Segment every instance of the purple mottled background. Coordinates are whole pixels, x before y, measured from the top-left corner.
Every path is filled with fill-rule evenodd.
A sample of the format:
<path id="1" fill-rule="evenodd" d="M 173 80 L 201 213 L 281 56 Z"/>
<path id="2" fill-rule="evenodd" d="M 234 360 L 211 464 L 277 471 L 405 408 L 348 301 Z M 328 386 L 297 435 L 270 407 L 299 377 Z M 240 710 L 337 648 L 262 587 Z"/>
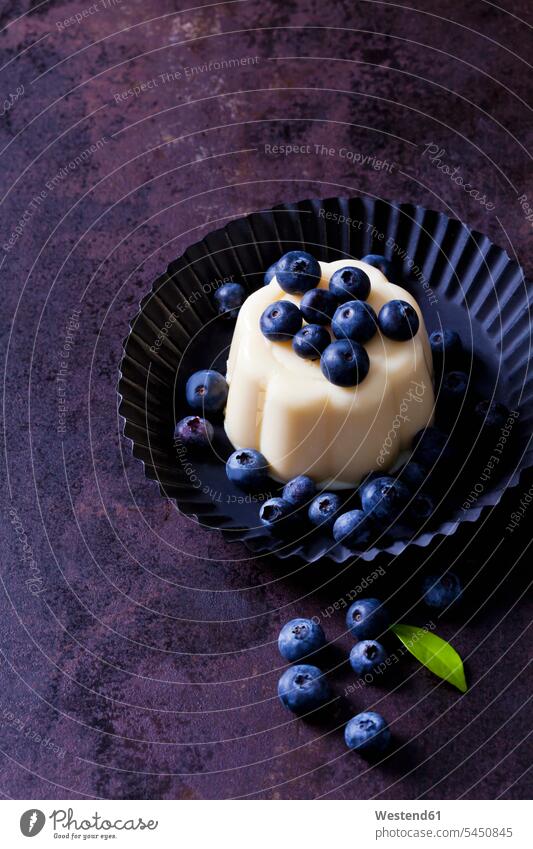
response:
<path id="1" fill-rule="evenodd" d="M 463 696 L 404 658 L 381 685 L 364 687 L 337 701 L 327 720 L 314 724 L 297 721 L 279 706 L 274 693 L 281 666 L 275 643 L 280 625 L 294 614 L 320 614 L 372 572 L 372 567 L 288 564 L 257 558 L 179 515 L 146 479 L 121 434 L 116 391 L 121 344 L 139 302 L 161 271 L 189 244 L 233 218 L 282 201 L 352 193 L 416 202 L 465 220 L 515 255 L 531 277 L 528 209 L 533 193 L 527 144 L 531 139 L 531 4 L 525 1 L 383 0 L 252 0 L 189 5 L 181 0 L 3 0 L 0 10 L 2 202 L 0 268 L 2 303 L 3 450 L 2 611 L 0 619 L 0 792 L 7 798 L 497 798 L 527 798 L 530 718 L 527 674 L 531 507 L 512 534 L 505 527 L 532 480 L 526 480 L 489 516 L 434 549 L 396 559 L 372 585 L 372 593 L 390 599 L 396 613 L 422 624 L 434 615 L 417 605 L 420 571 L 453 567 L 469 585 L 462 610 L 435 624 L 463 655 L 471 690 Z M 387 716 L 397 743 L 386 763 L 370 767 L 345 749 L 341 727 L 349 714 L 371 705 Z M 340 609 L 323 621 L 333 645 L 327 660 L 337 695 L 354 680 L 344 662 L 349 642 Z M 423 153 L 430 143 L 443 149 L 442 160 L 487 198 L 483 205 Z M 265 145 L 310 145 L 310 152 L 275 155 Z"/>

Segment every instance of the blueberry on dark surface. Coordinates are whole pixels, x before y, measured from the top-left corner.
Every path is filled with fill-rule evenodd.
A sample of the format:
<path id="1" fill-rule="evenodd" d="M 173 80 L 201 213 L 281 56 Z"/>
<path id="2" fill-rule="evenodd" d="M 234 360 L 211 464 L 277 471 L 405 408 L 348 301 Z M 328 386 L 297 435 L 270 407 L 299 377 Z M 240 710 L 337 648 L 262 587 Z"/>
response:
<path id="1" fill-rule="evenodd" d="M 298 356 L 305 359 L 313 360 L 320 359 L 323 352 L 331 342 L 331 338 L 328 331 L 324 326 L 308 324 L 303 327 L 294 335 L 292 343 L 293 349 Z"/>
<path id="2" fill-rule="evenodd" d="M 361 261 L 376 268 L 381 271 L 388 280 L 391 280 L 393 273 L 393 266 L 391 260 L 387 259 L 385 256 L 376 254 L 369 254 L 364 256 Z"/>
<path id="3" fill-rule="evenodd" d="M 490 431 L 491 433 L 502 429 L 506 423 L 509 417 L 509 409 L 503 404 L 494 400 L 485 399 L 479 402 L 475 408 L 475 417 L 480 428 Z"/>
<path id="4" fill-rule="evenodd" d="M 174 438 L 182 442 L 184 446 L 195 448 L 207 448 L 212 443 L 214 436 L 214 429 L 210 422 L 205 419 L 195 415 L 185 417 L 176 424 L 174 432 Z"/>
<path id="5" fill-rule="evenodd" d="M 285 670 L 278 682 L 278 695 L 282 704 L 293 713 L 300 714 L 313 710 L 325 704 L 330 696 L 330 688 L 321 670 L 315 666 L 304 664 L 298 664 Z"/>
<path id="6" fill-rule="evenodd" d="M 350 664 L 354 672 L 358 675 L 362 676 L 373 671 L 382 663 L 387 659 L 387 653 L 381 643 L 373 640 L 364 640 L 356 643 L 351 650 L 349 658 Z"/>
<path id="7" fill-rule="evenodd" d="M 273 497 L 264 502 L 261 506 L 259 512 L 259 517 L 262 524 L 269 528 L 280 528 L 285 525 L 288 519 L 294 515 L 294 507 L 282 498 L 277 497 Z"/>
<path id="8" fill-rule="evenodd" d="M 342 503 L 341 499 L 337 494 L 330 492 L 324 492 L 317 496 L 312 502 L 309 508 L 308 513 L 309 520 L 313 525 L 325 527 L 333 527 L 335 520 L 339 513 Z"/>
<path id="9" fill-rule="evenodd" d="M 424 492 L 421 492 L 414 496 L 409 504 L 407 520 L 412 527 L 416 528 L 420 528 L 424 527 L 434 514 L 435 510 L 435 505 L 433 500 L 430 495 Z"/>
<path id="10" fill-rule="evenodd" d="M 442 576 L 433 575 L 426 578 L 423 582 L 422 588 L 424 600 L 427 605 L 438 610 L 442 610 L 449 606 L 458 600 L 462 594 L 462 585 L 460 579 L 455 573 L 448 572 Z"/>
<path id="11" fill-rule="evenodd" d="M 214 412 L 222 410 L 226 403 L 228 392 L 228 386 L 225 378 L 219 372 L 212 370 L 201 370 L 190 376 L 186 385 L 186 399 L 188 404 L 193 408 L 210 412 Z"/>
<path id="12" fill-rule="evenodd" d="M 229 480 L 245 489 L 255 489 L 263 485 L 266 481 L 268 473 L 268 463 L 265 457 L 261 453 L 254 449 L 239 449 L 231 454 L 226 463 L 226 473 Z"/>
<path id="13" fill-rule="evenodd" d="M 317 286 L 321 278 L 321 270 L 318 261 L 311 255 L 303 251 L 292 251 L 287 253 L 277 262 L 275 272 L 277 281 L 280 287 L 285 291 L 292 294 L 302 294 Z"/>
<path id="14" fill-rule="evenodd" d="M 332 383 L 339 386 L 348 387 L 357 385 L 362 382 L 368 373 L 370 365 L 369 357 L 366 351 L 359 343 L 344 339 L 330 344 L 324 351 L 321 357 L 321 370 L 325 377 Z"/>
<path id="15" fill-rule="evenodd" d="M 284 487 L 282 493 L 282 498 L 294 507 L 300 507 L 305 505 L 313 499 L 316 495 L 317 490 L 314 481 L 309 477 L 304 475 L 300 475 L 289 481 Z"/>
<path id="16" fill-rule="evenodd" d="M 298 307 L 293 302 L 281 300 L 269 305 L 263 312 L 260 319 L 260 329 L 264 336 L 271 341 L 288 341 L 299 331 L 302 326 L 302 315 Z"/>
<path id="17" fill-rule="evenodd" d="M 419 328 L 419 319 L 415 308 L 405 301 L 399 300 L 391 300 L 384 305 L 379 312 L 378 319 L 379 328 L 385 336 L 396 341 L 406 341 L 415 336 Z"/>
<path id="18" fill-rule="evenodd" d="M 240 284 L 233 282 L 229 282 L 217 289 L 214 295 L 214 298 L 217 305 L 219 314 L 223 315 L 228 318 L 236 318 L 240 309 L 246 297 L 246 293 L 244 287 Z"/>
<path id="19" fill-rule="evenodd" d="M 320 625 L 311 619 L 297 618 L 286 623 L 281 630 L 278 639 L 278 647 L 281 655 L 286 661 L 293 662 L 299 660 L 311 653 L 317 651 L 325 645 L 326 641 L 324 632 Z"/>
<path id="20" fill-rule="evenodd" d="M 361 502 L 364 513 L 372 514 L 374 521 L 388 524 L 394 521 L 403 512 L 410 500 L 410 491 L 406 485 L 396 478 L 389 476 L 382 476 L 371 481 L 363 486 L 360 491 Z"/>
<path id="21" fill-rule="evenodd" d="M 424 466 L 414 461 L 409 461 L 400 468 L 393 474 L 413 493 L 423 488 L 429 483 L 427 471 Z"/>
<path id="22" fill-rule="evenodd" d="M 336 520 L 333 527 L 333 534 L 335 541 L 344 545 L 350 550 L 366 549 L 369 545 L 374 534 L 374 527 L 372 518 L 361 510 L 355 509 L 340 515 Z"/>
<path id="23" fill-rule="evenodd" d="M 456 331 L 448 329 L 433 331 L 429 337 L 429 340 L 432 352 L 434 365 L 439 370 L 455 368 L 459 363 L 462 357 L 463 351 L 461 339 L 459 335 Z"/>
<path id="24" fill-rule="evenodd" d="M 375 639 L 381 637 L 389 627 L 390 619 L 388 612 L 382 603 L 378 599 L 372 598 L 367 599 L 361 599 L 353 603 L 348 610 L 346 616 L 346 625 L 354 637 L 359 640 L 368 639 Z"/>
<path id="25" fill-rule="evenodd" d="M 352 718 L 345 727 L 345 741 L 347 746 L 365 756 L 378 755 L 384 753 L 391 743 L 391 732 L 386 722 L 382 716 L 374 712 L 363 712 Z"/>
<path id="26" fill-rule="evenodd" d="M 276 262 L 269 266 L 269 267 L 264 274 L 264 285 L 270 284 L 276 273 L 276 267 L 277 263 Z"/>
<path id="27" fill-rule="evenodd" d="M 306 321 L 311 324 L 322 325 L 329 325 L 338 306 L 338 300 L 332 292 L 325 289 L 320 289 L 316 288 L 305 293 L 302 298 L 300 304 L 300 309 Z"/>
<path id="28" fill-rule="evenodd" d="M 375 312 L 369 304 L 363 301 L 354 300 L 346 302 L 337 309 L 332 320 L 332 331 L 337 339 L 346 338 L 361 344 L 368 342 L 377 332 L 377 317 Z"/>
<path id="29" fill-rule="evenodd" d="M 469 378 L 467 374 L 461 371 L 453 371 L 444 373 L 440 386 L 438 394 L 437 403 L 444 406 L 444 410 L 449 409 L 446 405 L 450 405 L 455 410 L 461 405 L 467 393 L 469 386 Z"/>
<path id="30" fill-rule="evenodd" d="M 336 297 L 340 302 L 356 299 L 361 300 L 367 300 L 371 290 L 371 285 L 369 277 L 362 269 L 348 266 L 343 268 L 337 269 L 332 275 L 329 282 L 329 289 Z"/>
<path id="31" fill-rule="evenodd" d="M 450 442 L 450 436 L 436 427 L 426 427 L 417 432 L 413 438 L 412 442 L 413 452 L 413 460 L 428 469 L 432 468 L 437 462 L 446 461 L 452 461 L 455 457 L 455 451 Z"/>

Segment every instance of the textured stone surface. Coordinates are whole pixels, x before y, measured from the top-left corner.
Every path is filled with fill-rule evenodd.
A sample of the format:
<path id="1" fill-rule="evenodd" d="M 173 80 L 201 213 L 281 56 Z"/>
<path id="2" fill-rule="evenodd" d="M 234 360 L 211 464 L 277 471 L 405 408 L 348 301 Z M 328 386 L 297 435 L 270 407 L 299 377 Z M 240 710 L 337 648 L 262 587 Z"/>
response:
<path id="1" fill-rule="evenodd" d="M 507 497 L 495 514 L 431 551 L 397 559 L 374 584 L 371 593 L 387 597 L 407 621 L 428 622 L 428 613 L 416 606 L 419 568 L 436 570 L 454 563 L 466 580 L 473 579 L 463 611 L 436 626 L 465 657 L 471 691 L 464 697 L 403 658 L 385 684 L 363 688 L 338 699 L 326 724 L 297 722 L 278 705 L 274 692 L 281 665 L 275 643 L 279 625 L 296 613 L 319 614 L 358 584 L 370 568 L 295 567 L 254 558 L 191 523 L 161 499 L 120 435 L 116 391 L 121 345 L 137 303 L 172 258 L 211 229 L 236 216 L 286 200 L 353 193 L 418 202 L 459 217 L 507 248 L 532 272 L 526 249 L 530 228 L 517 198 L 533 191 L 527 183 L 528 96 L 528 3 L 509 0 L 507 10 L 483 1 L 403 3 L 302 0 L 215 3 L 180 14 L 185 2 L 122 0 L 65 24 L 84 4 L 9 0 L 0 11 L 4 113 L 0 127 L 2 158 L 2 338 L 5 426 L 0 692 L 1 792 L 9 798 L 222 798 L 248 795 L 263 798 L 356 798 L 527 797 L 526 628 L 532 615 L 525 600 L 529 514 L 512 535 L 504 530 L 529 481 Z M 387 717 L 395 732 L 397 748 L 385 765 L 369 767 L 345 750 L 341 726 L 349 714 L 373 705 Z M 343 610 L 323 620 L 334 647 L 327 659 L 337 695 L 353 681 L 344 661 L 351 642 L 343 634 Z M 445 149 L 440 157 L 485 196 L 490 208 L 473 198 L 423 154 L 429 143 Z M 265 145 L 309 145 L 309 152 L 274 156 Z M 67 407 L 64 433 L 58 432 L 61 398 Z"/>

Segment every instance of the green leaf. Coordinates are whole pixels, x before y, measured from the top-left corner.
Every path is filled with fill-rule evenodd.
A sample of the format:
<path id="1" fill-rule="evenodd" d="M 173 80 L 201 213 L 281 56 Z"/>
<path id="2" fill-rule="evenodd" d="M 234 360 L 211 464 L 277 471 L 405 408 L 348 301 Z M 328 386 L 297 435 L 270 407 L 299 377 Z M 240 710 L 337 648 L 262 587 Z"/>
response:
<path id="1" fill-rule="evenodd" d="M 401 623 L 391 626 L 391 629 L 401 641 L 411 654 L 422 664 L 439 677 L 447 681 L 464 693 L 467 691 L 467 687 L 463 664 L 460 656 L 450 644 L 433 633 L 419 627 Z"/>

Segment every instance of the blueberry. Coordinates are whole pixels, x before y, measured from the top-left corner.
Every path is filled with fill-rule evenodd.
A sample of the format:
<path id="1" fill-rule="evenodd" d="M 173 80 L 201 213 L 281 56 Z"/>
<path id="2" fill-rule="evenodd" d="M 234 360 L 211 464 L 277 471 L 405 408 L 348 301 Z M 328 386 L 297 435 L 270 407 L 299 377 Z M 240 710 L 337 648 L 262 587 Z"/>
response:
<path id="1" fill-rule="evenodd" d="M 475 408 L 475 416 L 479 427 L 491 432 L 499 431 L 504 427 L 509 417 L 509 409 L 503 404 L 494 400 L 485 399 L 479 402 Z"/>
<path id="2" fill-rule="evenodd" d="M 381 476 L 362 486 L 360 494 L 363 511 L 372 515 L 374 521 L 390 523 L 395 521 L 408 505 L 410 498 L 410 492 L 406 485 L 399 480 L 389 476 Z"/>
<path id="3" fill-rule="evenodd" d="M 186 385 L 186 398 L 187 402 L 192 408 L 212 412 L 216 412 L 222 410 L 226 403 L 228 392 L 228 386 L 225 378 L 219 372 L 212 370 L 201 370 L 190 376 Z"/>
<path id="4" fill-rule="evenodd" d="M 444 374 L 439 389 L 437 401 L 444 411 L 449 412 L 452 408 L 455 412 L 461 405 L 469 388 L 469 378 L 467 374 L 461 371 L 452 371 Z"/>
<path id="5" fill-rule="evenodd" d="M 293 303 L 288 301 L 281 300 L 275 302 L 267 307 L 262 314 L 260 320 L 260 328 L 264 336 L 271 341 L 286 341 L 292 338 L 302 326 L 302 315 L 297 306 Z"/>
<path id="6" fill-rule="evenodd" d="M 409 461 L 395 472 L 395 476 L 413 493 L 424 487 L 428 482 L 428 474 L 426 468 L 419 463 L 414 461 Z"/>
<path id="7" fill-rule="evenodd" d="M 283 489 L 282 498 L 294 507 L 300 507 L 311 501 L 316 495 L 317 491 L 316 486 L 312 479 L 305 475 L 301 475 L 294 478 L 287 483 Z"/>
<path id="8" fill-rule="evenodd" d="M 369 254 L 364 256 L 361 261 L 381 271 L 389 281 L 393 275 L 393 263 L 383 255 Z"/>
<path id="9" fill-rule="evenodd" d="M 278 695 L 284 707 L 297 714 L 301 714 L 323 706 L 330 696 L 330 688 L 321 670 L 314 666 L 306 664 L 298 664 L 287 669 L 282 675 L 278 683 Z"/>
<path id="10" fill-rule="evenodd" d="M 435 369 L 440 370 L 454 368 L 461 360 L 463 351 L 461 339 L 458 333 L 453 330 L 446 329 L 432 332 L 429 338 Z"/>
<path id="11" fill-rule="evenodd" d="M 174 439 L 181 441 L 186 446 L 193 448 L 206 448 L 212 443 L 214 435 L 214 429 L 210 422 L 205 419 L 198 416 L 187 416 L 178 422 L 175 427 L 174 434 Z"/>
<path id="12" fill-rule="evenodd" d="M 348 387 L 355 386 L 362 382 L 368 373 L 370 364 L 367 352 L 359 343 L 344 339 L 330 344 L 324 351 L 321 357 L 321 369 L 325 377 L 332 383 L 339 386 Z"/>
<path id="13" fill-rule="evenodd" d="M 391 300 L 384 305 L 381 309 L 378 316 L 378 323 L 381 330 L 384 335 L 396 341 L 406 341 L 415 336 L 419 328 L 419 319 L 416 310 L 408 303 L 402 300 Z"/>
<path id="14" fill-rule="evenodd" d="M 387 659 L 387 654 L 381 643 L 373 640 L 364 640 L 356 643 L 351 650 L 349 658 L 350 664 L 354 672 L 358 675 L 362 676 L 368 673 L 372 673 L 377 667 Z"/>
<path id="15" fill-rule="evenodd" d="M 266 481 L 268 473 L 268 464 L 266 458 L 259 452 L 253 449 L 240 449 L 231 454 L 226 463 L 226 473 L 228 478 L 234 483 L 246 489 L 255 489 L 261 487 Z"/>
<path id="16" fill-rule="evenodd" d="M 310 522 L 314 525 L 328 528 L 333 527 L 334 523 L 342 504 L 341 498 L 336 493 L 326 492 L 317 496 L 312 502 L 308 511 L 308 515 Z"/>
<path id="17" fill-rule="evenodd" d="M 460 579 L 455 573 L 448 572 L 442 576 L 431 575 L 425 579 L 422 587 L 425 603 L 429 606 L 436 609 L 442 610 L 458 600 L 462 594 L 462 587 Z"/>
<path id="18" fill-rule="evenodd" d="M 361 510 L 356 509 L 340 515 L 336 520 L 333 527 L 333 535 L 336 542 L 341 543 L 349 549 L 355 550 L 367 548 L 372 538 L 374 529 L 372 518 Z"/>
<path id="19" fill-rule="evenodd" d="M 300 309 L 306 321 L 311 324 L 326 325 L 330 324 L 333 316 L 338 306 L 338 300 L 333 293 L 325 289 L 320 289 L 316 288 L 309 291 L 304 294 L 300 303 Z"/>
<path id="20" fill-rule="evenodd" d="M 300 618 L 296 618 L 285 624 L 281 630 L 278 639 L 278 646 L 281 656 L 286 660 L 290 662 L 298 661 L 309 654 L 322 648 L 326 642 L 324 631 L 319 624 L 310 619 Z"/>
<path id="21" fill-rule="evenodd" d="M 321 278 L 321 270 L 318 261 L 308 253 L 301 251 L 292 251 L 287 253 L 277 262 L 275 272 L 278 284 L 285 291 L 292 294 L 302 294 L 317 286 Z"/>
<path id="22" fill-rule="evenodd" d="M 338 269 L 333 273 L 329 282 L 329 289 L 337 298 L 340 302 L 356 299 L 365 301 L 369 296 L 371 289 L 371 285 L 369 277 L 362 269 L 350 266 Z"/>
<path id="23" fill-rule="evenodd" d="M 446 461 L 448 462 L 454 459 L 454 450 L 449 443 L 449 435 L 434 427 L 427 427 L 417 432 L 412 441 L 412 446 L 414 450 L 413 457 L 414 461 L 426 468 L 430 469 L 438 462 Z"/>
<path id="24" fill-rule="evenodd" d="M 423 492 L 419 492 L 412 500 L 409 505 L 408 512 L 408 521 L 411 526 L 418 528 L 424 526 L 431 518 L 435 511 L 435 505 L 431 496 Z"/>
<path id="25" fill-rule="evenodd" d="M 286 526 L 289 519 L 294 517 L 294 508 L 287 502 L 283 499 L 278 497 L 273 497 L 264 502 L 260 508 L 259 517 L 262 524 L 271 529 L 275 528 L 279 529 Z"/>
<path id="26" fill-rule="evenodd" d="M 276 271 L 276 267 L 277 263 L 272 263 L 264 274 L 264 285 L 269 285 L 275 275 Z"/>
<path id="27" fill-rule="evenodd" d="M 349 301 L 339 307 L 335 312 L 332 323 L 332 331 L 337 339 L 346 338 L 361 344 L 368 342 L 377 332 L 377 317 L 372 307 L 364 301 L 355 301 Z"/>
<path id="28" fill-rule="evenodd" d="M 374 639 L 383 635 L 389 627 L 390 622 L 390 618 L 386 609 L 380 601 L 374 598 L 368 599 L 361 599 L 353 603 L 348 610 L 346 616 L 346 624 L 352 635 L 358 640 L 367 639 Z"/>
<path id="29" fill-rule="evenodd" d="M 345 741 L 347 746 L 365 756 L 369 756 L 381 754 L 389 747 L 391 740 L 391 732 L 386 722 L 382 716 L 374 712 L 363 712 L 353 717 L 347 724 L 345 728 Z"/>
<path id="30" fill-rule="evenodd" d="M 305 359 L 315 360 L 320 358 L 322 353 L 331 342 L 331 338 L 329 333 L 326 328 L 315 324 L 306 325 L 294 335 L 292 345 L 294 350 L 297 355 Z"/>
<path id="31" fill-rule="evenodd" d="M 217 305 L 219 314 L 223 315 L 228 318 L 232 319 L 236 318 L 240 309 L 246 297 L 246 293 L 243 286 L 235 282 L 231 282 L 223 285 L 215 291 L 214 298 Z"/>

